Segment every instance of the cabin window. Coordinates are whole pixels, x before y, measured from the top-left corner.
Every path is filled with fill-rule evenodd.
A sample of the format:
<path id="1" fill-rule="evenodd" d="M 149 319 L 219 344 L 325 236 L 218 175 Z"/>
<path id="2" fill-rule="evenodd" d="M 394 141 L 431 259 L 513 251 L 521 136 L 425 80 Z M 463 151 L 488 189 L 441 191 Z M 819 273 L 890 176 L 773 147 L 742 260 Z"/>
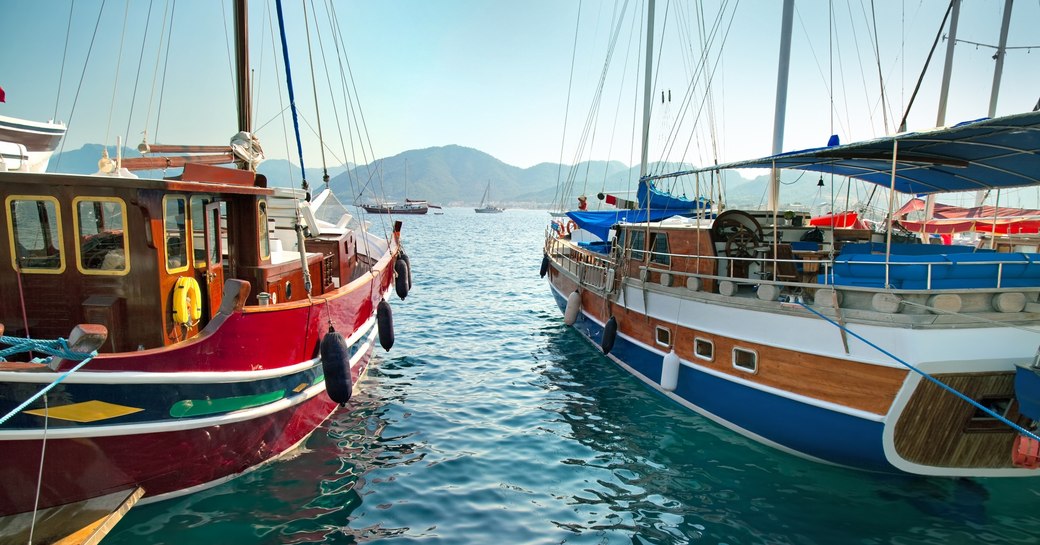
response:
<path id="1" fill-rule="evenodd" d="M 270 258 L 270 245 L 267 204 L 264 200 L 258 203 L 258 238 L 260 246 L 260 254 L 261 259 L 266 259 Z"/>
<path id="2" fill-rule="evenodd" d="M 746 372 L 753 373 L 757 373 L 757 353 L 752 350 L 740 348 L 734 348 L 732 357 L 733 359 L 733 366 L 738 369 Z"/>
<path id="3" fill-rule="evenodd" d="M 638 261 L 643 261 L 645 253 L 645 233 L 642 231 L 634 230 L 630 232 L 630 237 L 631 259 Z"/>
<path id="4" fill-rule="evenodd" d="M 122 199 L 103 197 L 80 197 L 73 200 L 73 207 L 77 261 L 77 267 L 83 274 L 94 275 L 123 275 L 129 272 L 129 251 L 125 228 L 126 207 Z"/>
<path id="5" fill-rule="evenodd" d="M 670 266 L 670 259 L 667 233 L 654 233 L 651 235 L 652 243 L 652 251 L 651 262 L 667 266 Z"/>
<path id="6" fill-rule="evenodd" d="M 192 195 L 190 198 L 191 222 L 192 242 L 194 267 L 198 269 L 206 267 L 204 220 L 205 210 L 205 206 L 212 201 L 212 197 L 207 195 Z"/>
<path id="7" fill-rule="evenodd" d="M 57 200 L 53 197 L 41 196 L 9 196 L 5 202 L 9 239 L 11 246 L 12 265 L 14 269 L 23 273 L 59 274 L 65 271 L 65 259 L 62 250 L 62 237 L 60 211 Z"/>
<path id="8" fill-rule="evenodd" d="M 655 336 L 657 344 L 662 346 L 669 347 L 671 346 L 671 332 L 668 328 L 657 326 L 655 332 Z"/>
<path id="9" fill-rule="evenodd" d="M 713 342 L 707 339 L 697 337 L 694 342 L 694 354 L 698 357 L 712 362 L 714 358 L 714 349 Z"/>
<path id="10" fill-rule="evenodd" d="M 166 270 L 171 273 L 184 271 L 188 269 L 187 216 L 187 198 L 180 196 L 167 196 L 163 198 L 164 218 L 164 239 L 166 255 Z"/>
<path id="11" fill-rule="evenodd" d="M 209 221 L 211 228 L 207 234 L 209 254 L 208 259 L 210 263 L 215 264 L 221 263 L 222 256 L 221 223 L 222 210 L 225 203 L 221 202 L 219 206 L 213 208 L 208 212 L 210 215 Z"/>

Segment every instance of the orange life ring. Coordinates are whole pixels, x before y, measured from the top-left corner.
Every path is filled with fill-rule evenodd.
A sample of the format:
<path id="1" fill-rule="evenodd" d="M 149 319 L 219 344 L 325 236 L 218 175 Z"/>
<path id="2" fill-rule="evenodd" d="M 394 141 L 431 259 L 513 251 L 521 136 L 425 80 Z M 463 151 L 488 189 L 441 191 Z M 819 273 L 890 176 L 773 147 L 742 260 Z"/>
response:
<path id="1" fill-rule="evenodd" d="M 555 229 L 559 237 L 569 236 L 573 231 L 577 229 L 577 226 L 573 220 L 567 220 L 566 222 L 560 221 L 555 221 Z"/>

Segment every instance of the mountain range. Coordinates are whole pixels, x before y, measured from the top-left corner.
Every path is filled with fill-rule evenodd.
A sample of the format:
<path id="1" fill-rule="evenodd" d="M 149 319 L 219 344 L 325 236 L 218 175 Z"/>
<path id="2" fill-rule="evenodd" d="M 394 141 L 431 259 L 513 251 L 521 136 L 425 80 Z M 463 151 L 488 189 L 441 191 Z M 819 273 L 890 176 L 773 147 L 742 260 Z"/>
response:
<path id="1" fill-rule="evenodd" d="M 483 151 L 456 145 L 407 151 L 363 165 L 348 164 L 329 168 L 330 186 L 343 203 L 371 203 L 379 201 L 402 201 L 406 198 L 427 200 L 443 206 L 471 206 L 479 203 L 486 187 L 490 184 L 490 201 L 502 206 L 516 208 L 552 208 L 557 194 L 557 179 L 571 179 L 569 195 L 564 202 L 575 201 L 578 194 L 587 194 L 593 209 L 597 193 L 610 193 L 632 199 L 639 169 L 616 161 L 587 161 L 574 166 L 544 163 L 525 168 L 509 165 Z M 725 197 L 729 206 L 757 206 L 763 202 L 768 172 L 749 180 L 734 172 L 723 172 Z M 84 174 L 96 172 L 103 146 L 89 143 L 79 149 L 56 154 L 49 165 L 51 171 Z M 784 202 L 812 202 L 818 190 L 814 177 L 785 172 L 783 194 Z M 300 186 L 299 167 L 286 160 L 272 159 L 261 164 L 258 171 L 267 176 L 271 186 Z M 686 186 L 665 187 L 676 194 L 692 197 L 696 191 L 693 180 L 688 177 L 681 180 Z M 322 168 L 307 168 L 307 179 L 310 187 L 317 190 L 322 184 Z M 690 164 L 650 164 L 651 172 L 667 172 L 691 168 Z M 136 149 L 124 148 L 123 157 L 140 157 Z M 157 177 L 164 175 L 162 171 L 137 174 Z"/>

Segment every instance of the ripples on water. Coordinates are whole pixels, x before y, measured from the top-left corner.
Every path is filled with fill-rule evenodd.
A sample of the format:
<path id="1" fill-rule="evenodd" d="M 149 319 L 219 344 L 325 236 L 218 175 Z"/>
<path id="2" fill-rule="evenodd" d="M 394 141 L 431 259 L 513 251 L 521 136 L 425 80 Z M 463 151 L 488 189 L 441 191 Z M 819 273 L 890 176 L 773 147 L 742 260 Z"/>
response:
<path id="1" fill-rule="evenodd" d="M 397 343 L 389 354 L 381 352 L 347 408 L 336 413 L 295 456 L 217 488 L 176 500 L 134 509 L 104 544 L 366 543 L 643 544 L 861 544 L 1040 543 L 1040 484 L 1035 480 L 964 480 L 903 478 L 859 473 L 810 463 L 750 442 L 666 401 L 599 355 L 597 350 L 565 326 L 538 270 L 545 212 L 512 210 L 500 215 L 476 215 L 469 209 L 448 209 L 444 215 L 405 219 L 404 241 L 414 269 L 414 288 L 406 301 L 393 300 Z"/>

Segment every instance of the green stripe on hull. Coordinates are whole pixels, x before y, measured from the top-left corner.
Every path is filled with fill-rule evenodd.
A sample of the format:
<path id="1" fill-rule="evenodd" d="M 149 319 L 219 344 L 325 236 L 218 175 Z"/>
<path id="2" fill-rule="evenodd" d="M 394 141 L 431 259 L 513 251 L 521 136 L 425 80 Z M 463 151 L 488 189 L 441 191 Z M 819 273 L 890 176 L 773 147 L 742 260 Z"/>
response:
<path id="1" fill-rule="evenodd" d="M 170 409 L 170 415 L 175 418 L 193 417 L 230 412 L 260 406 L 280 400 L 285 396 L 285 390 L 278 390 L 273 392 L 261 394 L 215 399 L 185 400 L 173 404 Z"/>

